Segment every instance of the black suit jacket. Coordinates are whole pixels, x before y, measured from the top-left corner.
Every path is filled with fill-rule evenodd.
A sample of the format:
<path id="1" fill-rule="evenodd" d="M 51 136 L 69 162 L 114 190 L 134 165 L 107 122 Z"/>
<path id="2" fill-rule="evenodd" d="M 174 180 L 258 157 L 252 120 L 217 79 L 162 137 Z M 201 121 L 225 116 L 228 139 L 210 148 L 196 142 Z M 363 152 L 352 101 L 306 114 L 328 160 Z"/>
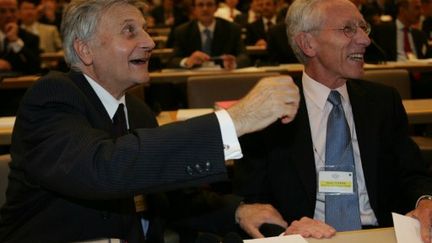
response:
<path id="1" fill-rule="evenodd" d="M 12 159 L 7 194 L 7 201 L 0 211 L 0 242 L 68 242 L 111 237 L 124 239 L 130 242 L 143 242 L 142 232 L 137 216 L 134 212 L 133 195 L 140 193 L 149 193 L 176 188 L 182 186 L 193 186 L 226 178 L 222 140 L 218 123 L 214 114 L 158 128 L 154 117 L 148 107 L 136 98 L 126 95 L 126 102 L 130 127 L 130 133 L 117 139 L 113 139 L 112 122 L 99 98 L 81 73 L 71 72 L 67 74 L 52 73 L 44 77 L 32 86 L 23 99 L 22 104 L 18 112 L 13 134 L 11 152 Z M 149 198 L 149 214 L 159 209 L 162 205 L 158 203 L 153 203 L 151 194 Z"/>
<path id="2" fill-rule="evenodd" d="M 24 43 L 23 48 L 17 53 L 11 50 L 5 49 L 1 54 L 0 58 L 6 60 L 10 63 L 12 67 L 12 71 L 25 74 L 34 74 L 40 72 L 40 68 L 41 62 L 40 58 L 39 41 L 39 37 L 20 28 L 18 34 L 19 38 L 21 38 Z M 7 46 L 7 44 L 4 45 Z"/>
<path id="3" fill-rule="evenodd" d="M 392 224 L 391 212 L 405 213 L 413 209 L 417 199 L 424 194 L 430 194 L 432 190 L 432 178 L 426 174 L 427 169 L 417 146 L 410 138 L 407 131 L 407 117 L 397 91 L 391 88 L 377 84 L 359 80 L 350 80 L 347 84 L 354 120 L 366 186 L 371 206 L 374 211 L 380 226 L 388 226 Z M 245 161 L 239 161 L 236 165 L 238 192 L 246 196 L 246 201 L 270 203 L 278 210 L 288 223 L 306 216 L 313 218 L 316 200 L 317 181 L 312 140 L 309 121 L 303 94 L 296 118 L 292 122 L 286 125 L 277 122 L 263 132 L 243 137 L 242 145 Z"/>
<path id="4" fill-rule="evenodd" d="M 376 43 L 372 43 L 367 49 L 366 54 L 366 61 L 381 61 L 384 59 L 387 61 L 397 61 L 397 37 L 396 22 L 383 22 L 383 23 L 373 26 L 371 31 L 370 38 Z M 432 57 L 432 51 L 428 44 L 428 39 L 425 33 L 421 31 L 411 27 L 411 33 L 413 38 L 415 49 L 417 54 L 417 58 L 421 59 L 428 58 Z M 384 53 L 379 50 L 380 47 Z"/>
<path id="5" fill-rule="evenodd" d="M 216 24 L 213 36 L 211 52 L 211 56 L 218 56 L 224 54 L 230 54 L 236 56 L 238 67 L 244 67 L 249 65 L 249 58 L 242 40 L 240 27 L 236 24 L 232 23 L 220 18 L 215 18 Z M 199 31 L 197 20 L 192 20 L 175 28 L 173 37 L 174 39 L 174 50 L 173 56 L 167 66 L 175 68 L 180 66 L 180 61 L 184 58 L 190 56 L 195 51 L 202 49 L 201 35 Z"/>
<path id="6" fill-rule="evenodd" d="M 261 18 L 247 25 L 246 26 L 247 31 L 246 33 L 246 37 L 245 41 L 246 45 L 255 45 L 256 42 L 261 39 L 267 40 L 267 32 L 266 34 L 263 18 Z"/>
<path id="7" fill-rule="evenodd" d="M 269 29 L 268 34 L 267 49 L 269 62 L 272 64 L 291 63 L 299 63 L 288 41 L 286 29 L 286 25 L 284 23 L 280 23 Z"/>

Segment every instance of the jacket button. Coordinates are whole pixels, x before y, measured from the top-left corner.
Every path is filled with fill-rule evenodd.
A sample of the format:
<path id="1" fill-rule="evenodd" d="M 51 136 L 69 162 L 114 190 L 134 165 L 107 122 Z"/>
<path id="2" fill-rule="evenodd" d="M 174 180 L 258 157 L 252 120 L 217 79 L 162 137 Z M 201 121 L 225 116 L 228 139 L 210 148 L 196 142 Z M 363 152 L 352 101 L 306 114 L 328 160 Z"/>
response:
<path id="1" fill-rule="evenodd" d="M 211 164 L 208 160 L 205 164 L 205 171 L 208 172 L 209 172 L 211 168 Z"/>
<path id="2" fill-rule="evenodd" d="M 186 169 L 187 174 L 192 175 L 194 174 L 194 172 L 191 166 L 189 164 L 188 166 L 187 164 Z"/>

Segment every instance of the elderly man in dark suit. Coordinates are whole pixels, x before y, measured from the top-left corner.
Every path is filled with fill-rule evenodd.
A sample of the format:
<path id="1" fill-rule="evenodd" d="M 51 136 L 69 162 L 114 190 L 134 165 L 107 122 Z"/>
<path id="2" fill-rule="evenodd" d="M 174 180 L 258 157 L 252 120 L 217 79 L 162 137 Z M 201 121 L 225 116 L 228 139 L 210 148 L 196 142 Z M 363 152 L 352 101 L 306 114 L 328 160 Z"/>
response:
<path id="1" fill-rule="evenodd" d="M 214 17 L 217 7 L 216 0 L 195 0 L 193 3 L 193 9 L 196 19 L 181 25 L 176 28 L 173 35 L 174 41 L 174 54 L 168 64 L 169 67 L 179 67 L 190 68 L 199 66 L 213 61 L 220 62 L 224 68 L 230 70 L 235 68 L 248 66 L 250 63 L 245 47 L 241 38 L 241 31 L 239 26 L 226 20 Z"/>
<path id="2" fill-rule="evenodd" d="M 273 223 L 285 227 L 286 234 L 299 233 L 306 237 L 331 237 L 338 231 L 357 230 L 370 227 L 384 227 L 392 225 L 391 212 L 406 213 L 420 221 L 422 240 L 429 243 L 432 217 L 432 178 L 428 173 L 418 147 L 409 137 L 407 117 L 399 95 L 393 88 L 362 80 L 365 50 L 370 43 L 369 35 L 370 28 L 354 4 L 347 0 L 297 0 L 290 6 L 286 21 L 289 41 L 298 58 L 305 66 L 300 86 L 302 97 L 298 113 L 294 121 L 286 126 L 272 125 L 261 133 L 252 135 L 242 144 L 245 154 L 244 160 L 236 164 L 247 169 L 243 170 L 247 182 L 240 192 L 245 195 L 245 203 L 238 207 L 236 217 L 241 227 L 253 237 L 262 236 L 258 229 L 264 223 Z"/>
<path id="3" fill-rule="evenodd" d="M 224 160 L 242 156 L 237 137 L 262 128 L 280 118 L 286 124 L 295 116 L 299 98 L 297 88 L 288 76 L 268 78 L 259 83 L 245 98 L 232 108 L 183 122 L 156 128 L 157 123 L 149 108 L 140 100 L 125 94 L 126 89 L 149 81 L 148 63 L 154 43 L 146 31 L 146 22 L 140 9 L 142 2 L 138 0 L 74 0 L 66 7 L 62 28 L 66 61 L 73 69 L 68 73 L 50 73 L 34 84 L 24 97 L 17 115 L 12 139 L 10 171 L 6 204 L 0 209 L 0 242 L 71 242 L 115 238 L 133 242 L 163 242 L 163 236 L 154 215 L 162 205 L 155 202 L 151 194 L 146 199 L 139 194 L 172 189 L 182 186 L 193 186 L 227 178 Z"/>
<path id="4" fill-rule="evenodd" d="M 0 0 L 0 71 L 11 71 L 26 74 L 36 73 L 40 71 L 39 38 L 23 29 L 19 28 L 17 21 L 18 21 L 18 5 L 16 0 Z"/>

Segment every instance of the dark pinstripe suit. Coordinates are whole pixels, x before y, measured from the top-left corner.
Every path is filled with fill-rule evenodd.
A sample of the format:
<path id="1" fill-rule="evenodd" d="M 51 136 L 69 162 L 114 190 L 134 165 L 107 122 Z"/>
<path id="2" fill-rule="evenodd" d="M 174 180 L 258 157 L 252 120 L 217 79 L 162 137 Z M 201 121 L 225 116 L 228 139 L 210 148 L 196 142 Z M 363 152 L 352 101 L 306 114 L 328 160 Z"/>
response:
<path id="1" fill-rule="evenodd" d="M 114 140 L 112 133 L 112 122 L 99 99 L 81 73 L 71 72 L 67 74 L 55 73 L 49 74 L 36 83 L 25 96 L 18 113 L 13 135 L 12 148 L 12 161 L 6 205 L 0 210 L 0 242 L 66 242 L 109 237 L 126 239 L 130 242 L 143 242 L 142 235 L 134 210 L 132 200 L 133 195 L 141 192 L 150 193 L 182 186 L 190 186 L 226 178 L 222 141 L 217 120 L 214 114 L 157 129 L 145 129 L 157 126 L 153 115 L 146 105 L 134 97 L 126 95 L 126 102 L 131 130 L 129 134 Z M 153 207 L 150 202 L 150 214 Z"/>

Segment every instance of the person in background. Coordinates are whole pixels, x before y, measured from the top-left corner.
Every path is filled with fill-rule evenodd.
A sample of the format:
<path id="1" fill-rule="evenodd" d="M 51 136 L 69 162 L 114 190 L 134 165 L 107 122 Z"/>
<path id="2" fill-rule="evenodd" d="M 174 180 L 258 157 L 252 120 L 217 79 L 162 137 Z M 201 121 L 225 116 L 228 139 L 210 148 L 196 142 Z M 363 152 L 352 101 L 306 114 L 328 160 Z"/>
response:
<path id="1" fill-rule="evenodd" d="M 56 52 L 62 50 L 62 43 L 59 32 L 56 26 L 52 25 L 43 24 L 37 21 L 37 1 L 29 0 L 19 0 L 19 17 L 22 28 L 33 34 L 38 36 L 40 41 L 40 48 L 41 52 Z"/>
<path id="2" fill-rule="evenodd" d="M 421 0 L 421 4 L 422 14 L 420 22 L 421 22 L 421 26 L 420 27 L 423 32 L 427 35 L 429 41 L 429 45 L 431 45 L 430 41 L 432 40 L 432 1 L 430 0 Z"/>
<path id="3" fill-rule="evenodd" d="M 72 69 L 68 73 L 52 72 L 43 77 L 29 89 L 22 101 L 16 117 L 11 148 L 11 162 L 6 203 L 0 210 L 0 242 L 73 242 L 117 238 L 131 243 L 140 242 L 163 242 L 163 230 L 157 213 L 165 210 L 156 193 L 181 187 L 201 185 L 228 178 L 224 160 L 242 157 L 237 137 L 260 129 L 277 120 L 287 124 L 294 118 L 299 100 L 298 89 L 289 76 L 282 76 L 265 78 L 237 104 L 229 109 L 157 128 L 157 123 L 153 114 L 143 101 L 125 93 L 129 88 L 149 82 L 148 62 L 155 44 L 146 31 L 146 23 L 141 8 L 142 0 L 73 0 L 66 8 L 61 30 L 66 61 Z"/>
<path id="4" fill-rule="evenodd" d="M 151 14 L 155 22 L 155 26 L 161 26 L 174 27 L 186 22 L 189 20 L 187 15 L 185 14 L 185 10 L 179 7 L 178 4 L 175 4 L 174 0 L 163 0 L 161 5 L 157 6 L 156 7 L 152 9 Z"/>
<path id="5" fill-rule="evenodd" d="M 262 0 L 252 0 L 250 4 L 249 8 L 246 13 L 243 13 L 235 17 L 234 22 L 238 24 L 243 28 L 245 28 L 247 24 L 253 23 L 259 19 L 262 13 L 262 7 L 263 9 L 262 3 L 263 5 Z"/>
<path id="6" fill-rule="evenodd" d="M 289 8 L 286 20 L 288 39 L 297 57 L 304 66 L 302 78 L 296 82 L 300 88 L 301 100 L 297 115 L 291 123 L 285 126 L 273 124 L 261 132 L 245 136 L 240 140 L 245 157 L 236 164 L 237 191 L 246 198 L 237 208 L 236 217 L 240 227 L 253 237 L 263 237 L 260 227 L 265 223 L 278 224 L 285 234 L 300 234 L 305 237 L 326 238 L 334 236 L 336 232 L 378 227 L 388 227 L 392 225 L 392 212 L 408 215 L 420 221 L 423 242 L 431 242 L 430 232 L 432 219 L 432 180 L 418 147 L 409 136 L 407 116 L 398 92 L 393 88 L 361 79 L 364 73 L 364 55 L 367 47 L 371 42 L 368 36 L 370 28 L 356 6 L 348 0 L 296 0 Z"/>
<path id="7" fill-rule="evenodd" d="M 39 22 L 46 24 L 55 25 L 59 30 L 61 25 L 63 9 L 64 5 L 60 6 L 57 0 L 41 0 L 40 3 L 37 8 L 39 17 Z"/>
<path id="8" fill-rule="evenodd" d="M 245 47 L 241 38 L 241 31 L 238 25 L 222 19 L 213 17 L 217 7 L 216 0 L 195 0 L 193 3 L 193 8 L 196 19 L 188 22 L 179 26 L 174 30 L 173 39 L 173 45 L 174 49 L 172 58 L 169 60 L 168 67 L 179 68 L 189 68 L 198 67 L 204 65 L 211 66 L 215 64 L 220 63 L 224 69 L 231 70 L 240 67 L 248 66 L 250 62 Z"/>
<path id="9" fill-rule="evenodd" d="M 246 45 L 251 45 L 260 46 L 267 47 L 268 34 L 267 36 L 268 31 L 271 27 L 275 26 L 278 21 L 277 19 L 276 4 L 276 0 L 262 0 L 262 5 L 261 18 L 251 23 L 246 26 L 247 32 L 245 41 Z"/>
<path id="10" fill-rule="evenodd" d="M 18 26 L 18 6 L 16 0 L 0 0 L 0 70 L 5 71 L 11 71 L 26 74 L 32 74 L 40 71 L 39 39 L 38 37 L 26 31 Z"/>
<path id="11" fill-rule="evenodd" d="M 267 34 L 268 38 L 267 45 L 267 53 L 268 57 L 267 64 L 272 65 L 276 65 L 290 63 L 299 63 L 299 62 L 294 53 L 290 45 L 287 45 L 288 41 L 286 30 L 286 26 L 284 22 L 282 22 L 277 24 L 273 27 L 269 29 Z"/>
<path id="12" fill-rule="evenodd" d="M 216 17 L 218 17 L 226 20 L 232 22 L 234 22 L 234 19 L 242 13 L 236 8 L 236 7 L 238 3 L 238 0 L 225 0 L 224 2 L 219 4 L 219 6 L 214 15 Z"/>

